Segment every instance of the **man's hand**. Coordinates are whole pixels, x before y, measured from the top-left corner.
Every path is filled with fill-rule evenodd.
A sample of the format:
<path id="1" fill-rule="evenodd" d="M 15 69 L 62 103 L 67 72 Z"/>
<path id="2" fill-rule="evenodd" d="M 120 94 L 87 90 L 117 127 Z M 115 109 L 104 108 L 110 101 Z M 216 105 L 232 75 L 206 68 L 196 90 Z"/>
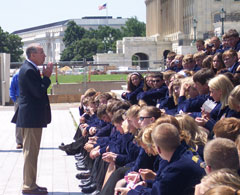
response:
<path id="1" fill-rule="evenodd" d="M 48 77 L 50 77 L 52 73 L 53 69 L 53 63 L 49 63 L 48 62 L 47 67 L 43 66 L 43 71 L 42 72 L 43 76 Z"/>

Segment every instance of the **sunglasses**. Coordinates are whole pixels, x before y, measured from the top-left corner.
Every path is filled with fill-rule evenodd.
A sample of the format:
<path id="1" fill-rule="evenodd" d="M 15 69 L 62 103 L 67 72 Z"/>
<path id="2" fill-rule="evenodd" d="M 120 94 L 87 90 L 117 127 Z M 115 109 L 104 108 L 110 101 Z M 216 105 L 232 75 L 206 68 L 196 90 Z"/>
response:
<path id="1" fill-rule="evenodd" d="M 158 83 L 162 80 L 152 80 L 153 83 L 156 83 L 154 82 Z"/>
<path id="2" fill-rule="evenodd" d="M 142 121 L 146 118 L 153 118 L 149 116 L 150 117 L 139 117 L 139 120 Z"/>

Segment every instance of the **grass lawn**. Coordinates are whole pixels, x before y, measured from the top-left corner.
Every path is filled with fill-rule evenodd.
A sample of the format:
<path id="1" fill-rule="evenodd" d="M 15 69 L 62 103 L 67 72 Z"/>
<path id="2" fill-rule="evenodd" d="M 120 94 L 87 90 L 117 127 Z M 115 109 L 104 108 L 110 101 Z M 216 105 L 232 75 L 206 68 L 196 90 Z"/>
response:
<path id="1" fill-rule="evenodd" d="M 127 74 L 112 74 L 110 75 L 91 75 L 91 81 L 122 81 L 126 81 L 127 77 Z M 79 83 L 83 82 L 83 75 L 58 75 L 58 82 L 59 84 L 64 83 Z M 57 76 L 53 75 L 51 77 L 51 85 L 56 83 L 56 77 Z M 49 94 L 52 87 L 50 86 L 48 89 L 48 94 Z M 87 79 L 88 81 L 88 78 Z"/>

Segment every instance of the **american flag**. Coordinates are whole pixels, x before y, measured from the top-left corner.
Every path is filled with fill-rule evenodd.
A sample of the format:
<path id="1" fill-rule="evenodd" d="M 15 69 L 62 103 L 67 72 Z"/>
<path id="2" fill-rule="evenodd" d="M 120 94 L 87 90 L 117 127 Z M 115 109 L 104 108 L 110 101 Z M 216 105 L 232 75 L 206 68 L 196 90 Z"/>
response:
<path id="1" fill-rule="evenodd" d="M 107 5 L 107 3 L 104 4 L 98 7 L 99 11 L 100 10 L 106 9 Z"/>

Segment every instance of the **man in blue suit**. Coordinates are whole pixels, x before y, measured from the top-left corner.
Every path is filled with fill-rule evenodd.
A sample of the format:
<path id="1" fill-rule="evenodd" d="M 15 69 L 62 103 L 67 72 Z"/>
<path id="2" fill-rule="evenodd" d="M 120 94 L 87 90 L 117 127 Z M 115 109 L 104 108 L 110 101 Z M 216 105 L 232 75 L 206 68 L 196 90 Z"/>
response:
<path id="1" fill-rule="evenodd" d="M 21 67 L 19 73 L 19 89 L 20 93 L 19 98 L 19 106 L 13 118 L 12 122 L 15 122 L 17 126 L 21 128 L 23 139 L 24 169 L 23 167 L 23 188 L 22 190 L 23 194 L 47 194 L 47 188 L 40 187 L 36 184 L 37 168 L 37 164 L 43 127 L 47 127 L 51 120 L 51 113 L 48 96 L 47 95 L 47 89 L 51 82 L 49 78 L 52 74 L 53 64 L 49 63 L 46 68 L 43 66 L 42 78 L 38 66 L 43 65 L 46 55 L 45 54 L 42 47 L 39 45 L 32 45 L 27 48 L 26 52 L 27 58 Z"/>

